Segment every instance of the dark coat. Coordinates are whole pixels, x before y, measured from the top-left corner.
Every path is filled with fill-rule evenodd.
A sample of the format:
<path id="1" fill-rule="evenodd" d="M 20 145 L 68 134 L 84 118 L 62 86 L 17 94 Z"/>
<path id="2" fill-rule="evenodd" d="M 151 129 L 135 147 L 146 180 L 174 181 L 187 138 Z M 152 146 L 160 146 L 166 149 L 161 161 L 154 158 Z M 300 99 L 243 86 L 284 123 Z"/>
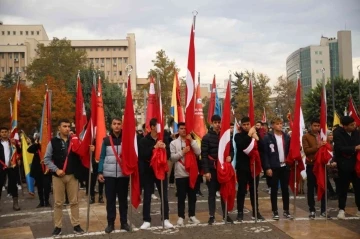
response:
<path id="1" fill-rule="evenodd" d="M 280 164 L 279 153 L 275 136 L 273 132 L 269 132 L 262 140 L 262 150 L 261 152 L 262 166 L 264 170 L 265 171 L 269 169 L 276 168 L 280 168 Z M 284 154 L 285 160 L 288 155 L 290 146 L 290 139 L 289 135 L 288 135 L 283 132 Z M 274 149 L 272 152 L 272 148 Z"/>
<path id="2" fill-rule="evenodd" d="M 210 169 L 214 169 L 214 165 L 216 164 L 216 160 L 218 159 L 218 151 L 220 136 L 220 134 L 218 134 L 211 128 L 206 135 L 202 138 L 201 147 L 201 152 L 202 166 L 204 173 L 205 174 L 210 172 Z M 215 161 L 209 158 L 209 156 L 214 159 L 215 159 Z"/>

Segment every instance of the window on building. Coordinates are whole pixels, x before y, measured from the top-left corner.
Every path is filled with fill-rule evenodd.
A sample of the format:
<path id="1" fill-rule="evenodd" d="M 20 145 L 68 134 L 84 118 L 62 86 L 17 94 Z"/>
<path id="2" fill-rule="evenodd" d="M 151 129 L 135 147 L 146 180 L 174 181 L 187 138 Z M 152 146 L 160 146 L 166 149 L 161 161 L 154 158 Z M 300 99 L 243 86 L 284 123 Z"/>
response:
<path id="1" fill-rule="evenodd" d="M 124 51 L 126 51 L 128 47 L 125 46 L 124 49 Z"/>
<path id="2" fill-rule="evenodd" d="M 15 67 L 15 72 L 19 72 L 19 67 Z"/>
<path id="3" fill-rule="evenodd" d="M 8 30 L 7 35 L 10 35 L 10 31 L 9 32 Z"/>
<path id="4" fill-rule="evenodd" d="M 18 58 L 18 53 L 14 53 L 14 58 Z"/>
<path id="5" fill-rule="evenodd" d="M 34 35 L 34 31 L 31 31 L 31 35 Z"/>
<path id="6" fill-rule="evenodd" d="M 125 57 L 124 59 L 124 63 L 127 63 L 128 58 Z"/>
<path id="7" fill-rule="evenodd" d="M 116 63 L 117 61 L 116 62 L 117 58 L 113 58 L 113 63 Z"/>
<path id="8" fill-rule="evenodd" d="M 5 31 L 2 31 L 2 35 L 5 35 Z"/>
<path id="9" fill-rule="evenodd" d="M 25 74 L 25 69 L 26 71 L 25 67 L 22 67 L 22 72 L 24 72 Z"/>
<path id="10" fill-rule="evenodd" d="M 110 71 L 107 71 L 107 75 L 110 76 Z"/>
<path id="11" fill-rule="evenodd" d="M 20 31 L 20 35 L 23 35 L 23 31 Z"/>
<path id="12" fill-rule="evenodd" d="M 19 54 L 21 54 L 21 58 L 24 58 L 25 54 L 23 51 L 22 53 Z"/>
<path id="13" fill-rule="evenodd" d="M 118 62 L 121 63 L 122 62 L 122 58 L 118 58 Z"/>
<path id="14" fill-rule="evenodd" d="M 101 63 L 104 63 L 104 58 L 101 58 Z"/>
<path id="15" fill-rule="evenodd" d="M 97 59 L 96 57 L 95 62 L 98 63 L 99 61 L 98 57 Z"/>
<path id="16" fill-rule="evenodd" d="M 320 64 L 324 63 L 322 62 L 324 61 L 320 60 Z"/>
<path id="17" fill-rule="evenodd" d="M 91 49 L 90 47 L 90 51 L 93 51 L 92 47 Z"/>
<path id="18" fill-rule="evenodd" d="M 25 34 L 28 35 L 28 31 L 25 31 Z"/>
<path id="19" fill-rule="evenodd" d="M 113 48 L 113 51 L 116 51 L 116 48 Z"/>
<path id="20" fill-rule="evenodd" d="M 119 71 L 119 75 L 122 76 L 122 71 Z"/>
<path id="21" fill-rule="evenodd" d="M 319 55 L 322 55 L 322 51 L 319 51 Z"/>
<path id="22" fill-rule="evenodd" d="M 1 58 L 4 59 L 4 53 L 0 53 Z"/>
<path id="23" fill-rule="evenodd" d="M 13 35 L 16 35 L 16 31 L 13 31 Z"/>
<path id="24" fill-rule="evenodd" d="M 41 32 L 37 31 L 37 35 L 40 35 L 40 33 Z"/>
<path id="25" fill-rule="evenodd" d="M 5 68 L 3 67 L 1 67 L 1 71 L 4 72 L 5 70 Z"/>
<path id="26" fill-rule="evenodd" d="M 8 53 L 9 60 L 10 59 L 12 59 L 12 53 Z"/>
<path id="27" fill-rule="evenodd" d="M 109 48 L 107 48 L 107 51 L 109 51 Z"/>
<path id="28" fill-rule="evenodd" d="M 118 51 L 121 51 L 121 47 L 120 48 L 119 46 Z"/>
<path id="29" fill-rule="evenodd" d="M 315 55 L 318 55 L 318 51 L 315 51 Z"/>
<path id="30" fill-rule="evenodd" d="M 319 73 L 319 70 L 316 70 L 316 73 Z"/>
<path id="31" fill-rule="evenodd" d="M 319 62 L 320 61 L 316 60 L 315 63 L 318 64 Z"/>
<path id="32" fill-rule="evenodd" d="M 116 73 L 118 72 L 114 71 L 114 76 L 116 76 Z"/>
<path id="33" fill-rule="evenodd" d="M 104 48 L 102 48 L 101 51 L 104 51 Z"/>
<path id="34" fill-rule="evenodd" d="M 9 67 L 10 72 L 13 72 L 13 67 Z"/>
<path id="35" fill-rule="evenodd" d="M 98 51 L 98 48 L 96 48 L 96 51 Z"/>
<path id="36" fill-rule="evenodd" d="M 123 83 L 125 84 L 125 88 L 127 88 L 127 83 Z"/>

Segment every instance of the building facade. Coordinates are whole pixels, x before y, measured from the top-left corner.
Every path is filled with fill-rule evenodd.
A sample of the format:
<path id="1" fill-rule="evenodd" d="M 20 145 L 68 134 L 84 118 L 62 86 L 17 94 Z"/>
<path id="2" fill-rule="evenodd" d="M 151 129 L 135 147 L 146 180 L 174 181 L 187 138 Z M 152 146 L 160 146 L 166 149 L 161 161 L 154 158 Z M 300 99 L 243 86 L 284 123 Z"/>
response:
<path id="1" fill-rule="evenodd" d="M 352 64 L 351 41 L 351 31 L 339 31 L 337 34 L 338 38 L 332 38 L 322 37 L 320 41 L 320 45 L 313 45 L 301 48 L 289 55 L 286 61 L 287 79 L 291 81 L 296 81 L 296 71 L 301 70 L 301 81 L 303 89 L 303 96 L 310 92 L 316 85 L 322 81 L 322 69 L 325 69 L 325 77 L 326 81 L 337 77 L 342 77 L 346 79 L 352 79 Z"/>

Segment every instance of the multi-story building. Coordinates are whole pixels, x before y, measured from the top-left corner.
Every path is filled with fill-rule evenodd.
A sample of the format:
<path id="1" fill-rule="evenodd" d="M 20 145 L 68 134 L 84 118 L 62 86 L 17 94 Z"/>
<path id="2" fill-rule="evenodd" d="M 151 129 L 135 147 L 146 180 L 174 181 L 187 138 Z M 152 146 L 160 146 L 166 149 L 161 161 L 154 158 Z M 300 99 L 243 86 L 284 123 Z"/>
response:
<path id="1" fill-rule="evenodd" d="M 312 88 L 315 88 L 318 83 L 321 83 L 322 77 L 322 69 L 325 68 L 325 79 L 328 80 L 338 77 L 342 77 L 346 79 L 352 79 L 352 63 L 351 40 L 351 31 L 338 31 L 337 35 L 338 39 L 334 38 L 321 37 L 320 45 L 313 45 L 301 48 L 290 54 L 286 61 L 287 78 L 292 81 L 296 81 L 296 71 L 301 70 L 301 81 L 303 89 L 303 96 L 310 92 Z"/>
<path id="2" fill-rule="evenodd" d="M 116 83 L 124 89 L 127 88 L 127 81 L 126 66 L 130 63 L 133 67 L 131 74 L 131 79 L 136 79 L 131 81 L 133 90 L 137 89 L 136 49 L 135 34 L 128 33 L 126 39 L 112 40 L 70 40 L 72 47 L 76 50 L 85 50 L 90 64 L 92 63 L 96 69 L 100 69 L 104 72 L 110 83 Z M 51 41 L 42 25 L 5 25 L 0 22 L 0 80 L 6 74 L 10 72 L 14 73 L 21 72 L 20 75 L 23 79 L 26 79 L 26 68 L 36 56 L 36 50 L 39 43 L 47 46 Z"/>

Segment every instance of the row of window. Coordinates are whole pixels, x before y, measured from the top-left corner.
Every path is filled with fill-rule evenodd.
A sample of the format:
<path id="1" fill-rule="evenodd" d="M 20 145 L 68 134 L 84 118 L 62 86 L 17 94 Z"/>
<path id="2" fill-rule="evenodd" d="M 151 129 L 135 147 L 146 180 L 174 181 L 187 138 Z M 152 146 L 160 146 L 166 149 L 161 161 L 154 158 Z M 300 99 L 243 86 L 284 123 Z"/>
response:
<path id="1" fill-rule="evenodd" d="M 112 47 L 113 51 L 119 50 L 118 51 L 124 50 L 125 52 L 127 49 L 127 47 L 125 46 L 121 47 L 113 47 L 113 49 Z M 104 51 L 105 49 L 105 48 L 89 48 L 90 51 Z M 106 51 L 110 51 L 110 48 L 106 48 L 106 50 Z"/>
<path id="2" fill-rule="evenodd" d="M 95 63 L 99 63 L 99 59 L 101 63 L 105 63 L 105 58 L 90 58 L 91 63 L 94 63 L 94 59 L 95 59 Z M 122 59 L 123 59 L 125 64 L 126 63 L 128 62 L 128 58 L 126 56 L 125 58 L 119 58 L 118 57 L 118 62 L 121 63 L 122 61 Z M 112 59 L 113 63 L 117 63 L 117 58 L 112 58 Z M 110 63 L 110 60 L 111 58 L 106 58 L 107 63 Z"/>
<path id="3" fill-rule="evenodd" d="M 322 64 L 324 62 L 321 60 L 315 60 L 315 63 L 318 64 Z"/>
<path id="4" fill-rule="evenodd" d="M 31 35 L 29 34 L 34 35 L 35 33 L 35 31 L 19 31 L 20 36 L 21 35 L 24 35 L 25 32 L 25 35 Z M 12 31 L 12 35 L 17 35 L 17 31 Z M 7 35 L 11 35 L 11 31 L 7 31 Z M 36 31 L 36 35 L 40 35 L 40 31 Z M 2 35 L 5 35 L 6 31 L 2 31 Z"/>
<path id="5" fill-rule="evenodd" d="M 14 57 L 16 59 L 20 58 L 19 57 L 19 55 L 22 59 L 23 58 L 25 57 L 25 53 L 23 52 L 17 53 L 19 52 L 14 52 L 16 53 L 6 53 L 8 54 L 8 58 L 11 59 Z M 0 58 L 3 59 L 5 58 L 5 53 L 0 53 Z"/>
<path id="6" fill-rule="evenodd" d="M 322 55 L 322 51 L 315 51 L 315 55 Z"/>
<path id="7" fill-rule="evenodd" d="M 13 72 L 14 73 L 19 72 L 20 68 L 21 70 L 21 72 L 25 72 L 26 68 L 24 67 L 18 68 L 20 67 L 15 67 L 15 71 L 13 71 L 13 67 L 9 67 L 9 72 Z M 5 71 L 5 67 L 1 67 L 1 72 L 4 73 Z"/>

